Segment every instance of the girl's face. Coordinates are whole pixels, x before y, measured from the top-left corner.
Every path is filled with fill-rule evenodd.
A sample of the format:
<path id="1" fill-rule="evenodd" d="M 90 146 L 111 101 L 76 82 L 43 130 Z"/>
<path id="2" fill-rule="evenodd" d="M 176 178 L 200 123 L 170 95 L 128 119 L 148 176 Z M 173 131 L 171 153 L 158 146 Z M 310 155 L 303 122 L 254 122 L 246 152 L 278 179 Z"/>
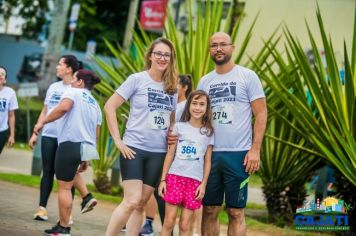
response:
<path id="1" fill-rule="evenodd" d="M 166 70 L 170 62 L 171 58 L 171 51 L 168 45 L 167 45 L 163 43 L 158 43 L 153 49 L 153 50 L 149 58 L 149 59 L 151 62 L 151 68 L 155 70 L 157 70 L 162 73 Z"/>
<path id="2" fill-rule="evenodd" d="M 207 108 L 207 97 L 205 96 L 201 96 L 197 95 L 193 97 L 193 98 L 190 105 L 189 110 L 191 118 L 192 119 L 194 119 L 201 120 L 204 115 L 205 115 Z"/>
<path id="3" fill-rule="evenodd" d="M 0 85 L 4 85 L 6 82 L 6 71 L 2 68 L 0 68 Z"/>
<path id="4" fill-rule="evenodd" d="M 67 75 L 72 73 L 72 69 L 68 66 L 65 63 L 65 59 L 63 58 L 62 57 L 59 61 L 58 65 L 56 67 L 56 76 L 60 78 L 62 78 Z"/>

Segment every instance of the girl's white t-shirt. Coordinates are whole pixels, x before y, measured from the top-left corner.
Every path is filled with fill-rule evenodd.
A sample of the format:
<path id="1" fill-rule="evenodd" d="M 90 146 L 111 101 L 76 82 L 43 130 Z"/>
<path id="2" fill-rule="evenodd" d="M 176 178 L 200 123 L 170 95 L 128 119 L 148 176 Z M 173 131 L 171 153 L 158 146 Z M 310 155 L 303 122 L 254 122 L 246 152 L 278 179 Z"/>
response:
<path id="1" fill-rule="evenodd" d="M 57 126 L 58 132 L 58 142 L 59 144 L 66 141 L 77 142 L 86 142 L 96 146 L 96 129 L 98 125 L 101 125 L 102 121 L 102 114 L 99 106 L 97 102 L 89 90 L 85 89 L 77 88 L 68 88 L 63 94 L 61 100 L 65 99 L 69 99 L 73 101 L 73 105 L 71 109 L 65 113 L 65 114 L 62 118 L 58 120 Z"/>
<path id="2" fill-rule="evenodd" d="M 47 115 L 51 113 L 55 107 L 57 107 L 60 101 L 63 94 L 67 89 L 71 87 L 71 85 L 69 84 L 64 84 L 63 81 L 59 81 L 50 85 L 47 91 L 44 103 L 47 107 Z M 56 138 L 58 137 L 57 128 L 58 120 L 55 121 L 47 124 L 43 127 L 42 134 L 42 136 Z"/>
<path id="3" fill-rule="evenodd" d="M 178 135 L 178 141 L 175 156 L 171 166 L 167 173 L 192 178 L 202 182 L 204 171 L 204 161 L 205 155 L 208 145 L 214 145 L 214 134 L 209 138 L 206 134 L 202 134 L 201 129 L 194 127 L 187 122 L 178 122 L 174 124 L 173 133 Z"/>
<path id="4" fill-rule="evenodd" d="M 12 111 L 18 109 L 18 104 L 15 91 L 12 88 L 8 87 L 3 87 L 0 91 L 0 132 L 8 129 L 8 121 L 9 111 Z"/>
<path id="5" fill-rule="evenodd" d="M 171 95 L 164 92 L 163 86 L 163 82 L 156 82 L 150 77 L 147 71 L 140 72 L 130 75 L 120 87 L 116 91 L 116 93 L 126 100 L 130 100 L 130 112 L 123 140 L 125 144 L 145 151 L 162 153 L 167 151 L 167 144 L 166 140 L 168 128 L 170 124 L 170 113 L 176 109 L 177 98 L 177 94 Z"/>

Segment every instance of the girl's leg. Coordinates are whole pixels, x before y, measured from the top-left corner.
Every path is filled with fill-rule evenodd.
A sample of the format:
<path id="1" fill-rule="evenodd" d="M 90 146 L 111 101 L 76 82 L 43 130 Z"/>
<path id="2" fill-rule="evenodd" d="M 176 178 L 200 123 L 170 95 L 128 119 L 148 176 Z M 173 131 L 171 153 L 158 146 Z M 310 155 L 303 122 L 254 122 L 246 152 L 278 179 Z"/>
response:
<path id="1" fill-rule="evenodd" d="M 190 232 L 192 222 L 194 218 L 194 210 L 189 209 L 185 208 L 182 208 L 181 217 L 180 216 L 179 227 L 179 235 L 182 236 L 186 236 L 191 235 L 191 230 Z"/>
<path id="2" fill-rule="evenodd" d="M 64 227 L 68 227 L 69 225 L 69 221 L 71 213 L 72 207 L 72 196 L 71 189 L 73 185 L 73 181 L 68 182 L 66 181 L 58 180 L 58 188 L 59 186 L 58 194 L 58 198 L 60 225 Z"/>
<path id="3" fill-rule="evenodd" d="M 121 228 L 125 225 L 131 214 L 139 205 L 142 198 L 142 192 L 143 184 L 141 180 L 123 180 L 124 196 L 122 203 L 117 207 L 116 207 L 111 217 L 108 225 L 106 231 L 106 236 L 117 236 Z M 137 232 L 136 236 L 139 234 Z M 141 224 L 138 226 L 141 227 Z"/>
<path id="4" fill-rule="evenodd" d="M 171 234 L 174 228 L 176 222 L 177 212 L 178 206 L 174 205 L 171 204 L 166 202 L 165 209 L 165 216 L 163 225 L 161 233 L 161 236 L 171 236 Z"/>
<path id="5" fill-rule="evenodd" d="M 141 226 L 142 226 L 143 218 L 144 207 L 152 195 L 154 188 L 148 185 L 144 184 L 142 186 L 142 195 L 141 200 L 137 206 L 134 210 L 127 223 L 126 228 L 127 229 L 126 234 L 128 236 L 133 235 L 131 236 L 136 236 L 140 234 Z"/>

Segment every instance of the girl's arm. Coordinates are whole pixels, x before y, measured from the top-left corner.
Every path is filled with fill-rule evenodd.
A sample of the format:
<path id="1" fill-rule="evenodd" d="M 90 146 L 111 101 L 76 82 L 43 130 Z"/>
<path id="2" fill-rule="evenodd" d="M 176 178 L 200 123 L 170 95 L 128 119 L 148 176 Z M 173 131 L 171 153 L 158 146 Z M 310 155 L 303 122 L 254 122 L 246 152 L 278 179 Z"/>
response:
<path id="1" fill-rule="evenodd" d="M 177 144 L 173 144 L 173 145 L 168 146 L 168 150 L 165 159 L 162 172 L 160 184 L 158 190 L 159 195 L 162 196 L 165 194 L 166 186 L 166 177 L 168 173 L 170 167 L 174 159 L 174 156 L 176 149 Z"/>
<path id="2" fill-rule="evenodd" d="M 133 159 L 135 158 L 135 152 L 124 144 L 121 139 L 119 131 L 117 118 L 116 115 L 116 111 L 125 101 L 125 99 L 121 96 L 115 92 L 108 100 L 104 106 L 104 110 L 106 117 L 107 122 L 110 133 L 115 143 L 115 144 L 124 158 Z"/>
<path id="3" fill-rule="evenodd" d="M 208 145 L 207 150 L 205 154 L 204 161 L 204 172 L 202 181 L 199 187 L 197 188 L 196 193 L 196 199 L 203 199 L 203 198 L 205 194 L 205 190 L 207 183 L 208 178 L 210 173 L 211 167 L 211 159 L 213 146 L 212 145 Z"/>

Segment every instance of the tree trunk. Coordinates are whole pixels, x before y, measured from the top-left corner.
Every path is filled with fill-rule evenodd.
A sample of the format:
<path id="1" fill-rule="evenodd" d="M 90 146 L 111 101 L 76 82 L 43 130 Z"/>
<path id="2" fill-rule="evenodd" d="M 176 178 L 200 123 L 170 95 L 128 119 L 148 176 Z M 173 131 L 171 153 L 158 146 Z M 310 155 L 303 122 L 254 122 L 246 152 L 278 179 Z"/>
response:
<path id="1" fill-rule="evenodd" d="M 108 177 L 106 172 L 104 173 L 93 173 L 95 174 L 94 179 L 93 181 L 96 188 L 100 193 L 107 194 L 111 194 L 112 192 L 112 188 Z"/>

